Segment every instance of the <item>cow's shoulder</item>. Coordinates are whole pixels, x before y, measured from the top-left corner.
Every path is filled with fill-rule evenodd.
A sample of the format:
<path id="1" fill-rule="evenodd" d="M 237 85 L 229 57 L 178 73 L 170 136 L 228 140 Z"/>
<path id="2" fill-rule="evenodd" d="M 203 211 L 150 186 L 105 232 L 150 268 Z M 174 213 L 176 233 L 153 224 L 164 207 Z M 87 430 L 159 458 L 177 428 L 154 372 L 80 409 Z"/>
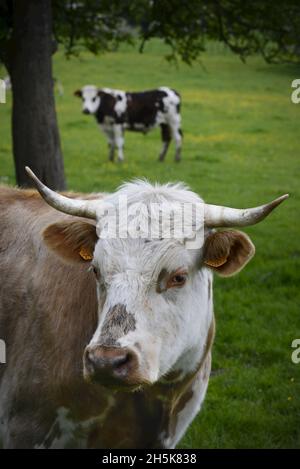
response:
<path id="1" fill-rule="evenodd" d="M 96 114 L 97 121 L 101 124 L 105 122 L 109 117 L 113 122 L 120 123 L 125 122 L 125 117 L 127 109 L 127 95 L 125 91 L 121 90 L 107 88 L 103 88 L 98 91 L 101 100 L 100 105 Z"/>

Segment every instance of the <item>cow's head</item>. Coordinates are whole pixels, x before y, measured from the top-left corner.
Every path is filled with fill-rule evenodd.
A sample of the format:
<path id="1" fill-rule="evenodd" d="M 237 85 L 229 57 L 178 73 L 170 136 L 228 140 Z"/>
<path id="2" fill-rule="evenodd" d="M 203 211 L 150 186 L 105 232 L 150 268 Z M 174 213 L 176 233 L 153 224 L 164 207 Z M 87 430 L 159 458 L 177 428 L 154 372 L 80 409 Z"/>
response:
<path id="1" fill-rule="evenodd" d="M 81 98 L 82 100 L 82 112 L 86 114 L 95 114 L 97 111 L 100 105 L 100 99 L 99 91 L 97 87 L 93 85 L 87 85 L 82 88 L 74 92 L 74 95 Z"/>
<path id="2" fill-rule="evenodd" d="M 224 276 L 230 276 L 240 271 L 254 254 L 254 246 L 248 236 L 240 231 L 226 230 L 215 231 L 216 227 L 246 226 L 259 222 L 288 196 L 283 196 L 269 204 L 251 209 L 242 210 L 204 204 L 204 244 L 196 249 L 188 249 L 184 239 L 155 239 L 129 236 L 101 237 L 104 219 L 99 218 L 99 206 L 104 202 L 100 200 L 74 200 L 58 194 L 45 187 L 29 170 L 43 198 L 53 207 L 66 213 L 96 220 L 97 224 L 73 219 L 51 225 L 44 231 L 44 238 L 48 246 L 68 262 L 85 262 L 94 273 L 97 285 L 99 318 L 97 328 L 84 353 L 84 371 L 86 379 L 110 386 L 132 389 L 146 383 L 154 383 L 164 378 L 170 371 L 182 376 L 194 371 L 200 363 L 206 344 L 209 329 L 213 318 L 212 303 L 212 271 Z M 117 203 L 119 196 L 126 194 L 129 206 L 134 202 L 171 204 L 175 202 L 198 204 L 204 203 L 196 194 L 179 185 L 154 186 L 143 181 L 125 185 L 114 194 L 105 198 L 113 205 Z"/>

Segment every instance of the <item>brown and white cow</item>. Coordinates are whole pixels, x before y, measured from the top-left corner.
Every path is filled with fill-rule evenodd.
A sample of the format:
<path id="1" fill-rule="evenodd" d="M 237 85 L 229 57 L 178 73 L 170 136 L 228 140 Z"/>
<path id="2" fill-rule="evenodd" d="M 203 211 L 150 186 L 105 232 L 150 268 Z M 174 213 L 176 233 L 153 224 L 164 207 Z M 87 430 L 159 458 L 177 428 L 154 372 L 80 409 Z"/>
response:
<path id="1" fill-rule="evenodd" d="M 99 216 L 104 201 L 117 205 L 120 197 L 126 195 L 129 209 L 135 204 L 167 204 L 182 203 L 203 204 L 202 198 L 181 185 L 152 185 L 144 181 L 126 184 L 113 194 L 72 198 L 50 191 L 31 174 L 42 197 L 36 191 L 0 187 L 0 336 L 6 345 L 7 364 L 0 364 L 0 417 L 3 445 L 8 448 L 34 447 L 145 448 L 171 448 L 176 445 L 198 412 L 205 397 L 211 366 L 211 350 L 214 334 L 213 295 L 212 291 L 213 271 L 226 277 L 240 271 L 254 254 L 254 247 L 248 236 L 239 231 L 227 230 L 216 231 L 215 227 L 247 226 L 259 222 L 287 197 L 283 196 L 269 204 L 252 209 L 241 210 L 204 204 L 205 241 L 200 249 L 187 249 L 185 239 L 173 238 L 146 239 L 135 237 L 100 237 L 104 226 Z"/>
<path id="2" fill-rule="evenodd" d="M 118 152 L 118 160 L 123 162 L 124 130 L 147 133 L 160 125 L 163 145 L 158 159 L 163 162 L 172 138 L 174 139 L 176 148 L 175 157 L 175 161 L 179 161 L 181 157 L 182 136 L 180 111 L 181 101 L 180 95 L 173 89 L 166 87 L 162 87 L 152 90 L 140 92 L 127 92 L 120 90 L 105 88 L 100 89 L 93 85 L 86 85 L 81 89 L 74 92 L 74 95 L 82 98 L 82 111 L 86 114 L 92 114 L 96 117 L 97 122 L 107 138 L 109 146 L 109 160 L 113 161 L 116 147 Z"/>

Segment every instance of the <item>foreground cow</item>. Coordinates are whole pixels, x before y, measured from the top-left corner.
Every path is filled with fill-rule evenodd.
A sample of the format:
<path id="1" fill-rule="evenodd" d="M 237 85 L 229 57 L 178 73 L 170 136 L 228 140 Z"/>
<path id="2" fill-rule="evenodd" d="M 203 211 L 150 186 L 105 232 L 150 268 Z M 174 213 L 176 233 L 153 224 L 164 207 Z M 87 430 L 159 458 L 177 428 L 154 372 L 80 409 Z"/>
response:
<path id="1" fill-rule="evenodd" d="M 88 85 L 79 90 L 75 91 L 74 95 L 82 98 L 83 104 L 82 111 L 86 114 L 94 114 L 97 121 L 107 138 L 110 150 L 109 153 L 109 160 L 113 161 L 116 147 L 118 151 L 118 160 L 123 162 L 124 156 L 123 152 L 124 140 L 124 129 L 146 133 L 155 127 L 160 126 L 163 146 L 158 159 L 163 162 L 172 138 L 174 139 L 176 148 L 175 161 L 179 161 L 181 157 L 181 152 L 182 138 L 180 108 L 181 101 L 179 95 L 176 91 L 166 87 L 162 87 L 158 89 L 141 92 L 128 92 L 106 88 L 100 89 L 92 85 Z"/>
<path id="2" fill-rule="evenodd" d="M 98 213 L 104 198 L 70 198 L 51 191 L 35 179 L 39 191 L 47 203 L 35 192 L 4 187 L 0 191 L 0 335 L 7 345 L 7 365 L 0 365 L 0 418 L 4 446 L 9 448 L 28 447 L 168 448 L 176 445 L 199 410 L 205 396 L 211 368 L 211 350 L 214 334 L 213 295 L 212 291 L 213 271 L 227 277 L 241 270 L 254 254 L 254 247 L 248 236 L 238 231 L 214 231 L 214 227 L 244 226 L 256 223 L 269 214 L 286 196 L 255 209 L 241 210 L 204 204 L 205 242 L 198 250 L 187 249 L 185 239 L 101 238 L 101 231 L 104 227 Z M 105 196 L 105 200 L 116 206 L 120 196 L 127 195 L 129 207 L 136 203 L 202 203 L 201 198 L 181 185 L 152 186 L 144 181 L 124 185 L 117 193 Z"/>

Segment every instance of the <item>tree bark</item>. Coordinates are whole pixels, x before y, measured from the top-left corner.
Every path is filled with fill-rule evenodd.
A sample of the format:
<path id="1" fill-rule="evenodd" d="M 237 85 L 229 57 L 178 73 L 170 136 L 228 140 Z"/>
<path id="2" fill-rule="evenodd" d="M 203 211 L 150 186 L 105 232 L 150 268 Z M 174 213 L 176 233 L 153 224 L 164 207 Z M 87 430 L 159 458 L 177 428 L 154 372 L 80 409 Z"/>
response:
<path id="1" fill-rule="evenodd" d="M 29 187 L 33 185 L 25 172 L 24 168 L 27 164 L 45 184 L 53 189 L 61 190 L 65 189 L 64 169 L 55 109 L 52 70 L 52 57 L 53 45 L 52 22 L 51 0 L 13 0 L 13 30 L 10 54 L 10 68 L 13 96 L 12 125 L 14 159 L 15 163 L 17 184 L 24 187 Z"/>

